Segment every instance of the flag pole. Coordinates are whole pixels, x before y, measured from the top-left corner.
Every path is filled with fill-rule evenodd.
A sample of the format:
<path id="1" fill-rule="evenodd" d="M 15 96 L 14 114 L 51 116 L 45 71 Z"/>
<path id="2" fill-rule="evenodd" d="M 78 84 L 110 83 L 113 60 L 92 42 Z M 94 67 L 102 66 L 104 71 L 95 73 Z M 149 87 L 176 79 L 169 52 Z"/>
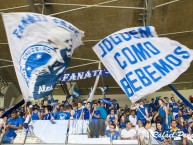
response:
<path id="1" fill-rule="evenodd" d="M 87 101 L 88 102 L 89 101 L 90 103 L 93 99 L 94 94 L 96 90 L 99 80 L 100 76 L 97 76 L 92 90 L 91 91 L 90 95 Z M 101 63 L 99 61 L 98 69 L 101 69 Z"/>
<path id="2" fill-rule="evenodd" d="M 183 102 L 193 110 L 193 106 L 189 101 L 185 99 L 186 98 L 181 95 L 183 94 L 179 94 L 181 93 L 176 89 L 175 88 L 175 87 L 170 84 L 171 85 L 168 85 L 169 88 L 174 91 Z"/>

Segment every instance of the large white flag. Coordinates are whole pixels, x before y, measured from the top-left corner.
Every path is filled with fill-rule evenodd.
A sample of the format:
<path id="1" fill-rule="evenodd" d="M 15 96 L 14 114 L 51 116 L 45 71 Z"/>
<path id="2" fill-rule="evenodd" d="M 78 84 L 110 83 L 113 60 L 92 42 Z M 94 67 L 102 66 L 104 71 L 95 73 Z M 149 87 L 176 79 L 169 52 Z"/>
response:
<path id="1" fill-rule="evenodd" d="M 127 95 L 132 102 L 134 102 L 147 95 L 154 92 L 162 87 L 171 83 L 175 80 L 185 71 L 189 68 L 190 64 L 193 59 L 193 54 L 192 50 L 181 44 L 176 41 L 171 40 L 166 38 L 157 37 L 154 27 L 136 27 L 134 28 L 130 28 L 119 31 L 108 36 L 95 45 L 93 49 L 99 58 L 103 63 L 107 69 Z"/>
<path id="2" fill-rule="evenodd" d="M 64 72 L 69 65 L 71 56 L 75 48 L 82 44 L 83 31 L 80 30 L 68 22 L 57 18 L 33 13 L 3 13 L 3 20 L 5 27 L 14 66 L 21 90 L 25 100 L 29 100 L 38 99 L 47 96 L 51 94 L 58 80 Z"/>

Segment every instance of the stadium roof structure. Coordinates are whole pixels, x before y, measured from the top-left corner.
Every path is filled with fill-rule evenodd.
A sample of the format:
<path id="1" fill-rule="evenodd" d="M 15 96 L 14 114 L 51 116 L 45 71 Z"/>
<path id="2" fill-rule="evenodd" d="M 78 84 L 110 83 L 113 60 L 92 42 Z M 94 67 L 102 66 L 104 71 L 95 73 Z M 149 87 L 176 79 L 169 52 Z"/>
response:
<path id="1" fill-rule="evenodd" d="M 192 49 L 193 49 L 193 0 L 0 0 L 0 12 L 4 13 L 13 12 L 35 12 L 60 18 L 69 22 L 85 32 L 85 36 L 83 39 L 84 45 L 75 50 L 72 59 L 70 66 L 67 70 L 67 72 L 77 72 L 98 69 L 99 60 L 92 48 L 96 43 L 108 35 L 125 28 L 149 25 L 154 26 L 157 32 L 160 37 L 166 37 L 175 40 Z M 16 76 L 11 57 L 2 17 L 0 17 L 0 74 L 9 82 L 14 82 L 19 89 L 18 81 Z M 177 79 L 173 84 L 176 88 L 180 90 L 193 88 L 193 64 L 192 62 L 190 68 Z M 103 86 L 108 85 L 109 89 L 108 94 L 122 94 L 124 93 L 112 77 L 100 77 L 98 86 Z M 78 87 L 82 94 L 88 94 L 89 90 L 87 89 L 94 85 L 95 77 L 93 78 L 77 81 Z M 64 94 L 64 93 L 60 86 L 57 86 L 53 94 Z M 171 90 L 166 86 L 158 91 Z M 97 88 L 96 94 L 101 94 Z M 101 68 L 104 68 L 103 64 Z"/>

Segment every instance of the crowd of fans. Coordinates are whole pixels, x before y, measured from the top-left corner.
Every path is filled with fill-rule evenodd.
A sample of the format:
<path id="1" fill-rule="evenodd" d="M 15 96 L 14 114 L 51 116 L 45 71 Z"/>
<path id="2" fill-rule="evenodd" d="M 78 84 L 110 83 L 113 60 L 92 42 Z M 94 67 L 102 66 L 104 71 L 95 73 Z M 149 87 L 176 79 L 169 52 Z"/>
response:
<path id="1" fill-rule="evenodd" d="M 146 99 L 140 100 L 129 107 L 127 104 L 124 108 L 119 107 L 119 103 L 115 100 L 111 100 L 107 98 L 98 99 L 91 102 L 81 101 L 69 103 L 67 100 L 60 103 L 56 99 L 53 103 L 44 102 L 43 100 L 39 103 L 32 104 L 29 102 L 25 104 L 16 110 L 12 111 L 10 115 L 4 117 L 0 125 L 1 130 L 2 142 L 5 143 L 11 143 L 16 136 L 15 130 L 20 129 L 28 129 L 30 122 L 37 120 L 52 120 L 50 121 L 59 120 L 88 120 L 89 122 L 88 133 L 89 137 L 93 138 L 106 137 L 110 137 L 111 141 L 120 139 L 125 140 L 138 140 L 142 144 L 150 144 L 153 138 L 157 140 L 161 144 L 180 144 L 192 144 L 191 139 L 191 135 L 193 132 L 193 113 L 191 109 L 182 102 L 178 100 L 176 103 L 174 97 L 168 98 L 169 97 L 160 98 L 162 97 L 151 98 L 151 102 L 148 102 Z M 0 111 L 0 118 L 2 115 L 4 110 L 2 108 Z"/>

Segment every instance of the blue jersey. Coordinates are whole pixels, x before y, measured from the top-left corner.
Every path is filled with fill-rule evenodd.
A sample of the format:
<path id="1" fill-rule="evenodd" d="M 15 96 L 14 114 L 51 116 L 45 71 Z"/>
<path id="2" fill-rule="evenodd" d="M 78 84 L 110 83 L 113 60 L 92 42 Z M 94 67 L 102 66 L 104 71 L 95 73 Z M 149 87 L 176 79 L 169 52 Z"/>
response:
<path id="1" fill-rule="evenodd" d="M 155 103 L 150 103 L 150 107 L 151 107 L 153 112 L 157 111 Z"/>
<path id="2" fill-rule="evenodd" d="M 174 103 L 170 102 L 169 103 L 169 108 L 173 109 L 171 108 L 173 107 L 172 104 Z"/>
<path id="3" fill-rule="evenodd" d="M 154 131 L 154 137 L 157 141 L 162 142 L 164 141 L 164 132 L 162 131 Z"/>
<path id="4" fill-rule="evenodd" d="M 184 114 L 183 116 L 184 120 L 188 120 L 190 117 L 188 115 Z"/>
<path id="5" fill-rule="evenodd" d="M 42 120 L 50 120 L 51 118 L 51 113 L 50 112 L 44 115 Z"/>
<path id="6" fill-rule="evenodd" d="M 73 114 L 74 119 L 80 119 L 81 113 L 82 113 L 82 109 L 80 110 L 76 109 L 75 111 L 74 109 L 74 116 Z"/>
<path id="7" fill-rule="evenodd" d="M 122 129 L 126 128 L 126 124 L 127 123 L 120 121 L 119 125 L 120 129 Z"/>
<path id="8" fill-rule="evenodd" d="M 170 108 L 171 107 L 172 108 L 172 112 L 177 113 L 178 113 L 179 108 L 176 102 L 171 102 Z M 175 107 L 177 108 L 174 108 Z"/>
<path id="9" fill-rule="evenodd" d="M 144 106 L 147 110 L 149 114 L 150 111 L 150 107 L 151 107 L 149 103 L 145 103 L 147 104 L 144 104 Z"/>
<path id="10" fill-rule="evenodd" d="M 183 139 L 183 135 L 181 135 L 185 133 L 179 129 L 175 131 L 172 131 L 170 128 L 170 132 L 171 138 L 173 141 L 176 137 L 180 137 L 182 142 Z"/>
<path id="11" fill-rule="evenodd" d="M 6 124 L 9 125 L 17 126 L 17 128 L 20 124 L 20 120 L 21 119 L 17 118 L 16 119 L 10 118 Z M 11 128 L 7 131 L 6 136 L 11 137 L 15 137 L 16 136 L 15 129 Z"/>
<path id="12" fill-rule="evenodd" d="M 58 112 L 57 110 L 54 114 L 54 111 L 51 111 L 51 116 L 53 116 Z"/>
<path id="13" fill-rule="evenodd" d="M 83 110 L 84 116 L 84 120 L 89 120 L 90 118 L 90 110 L 89 109 L 85 107 Z"/>
<path id="14" fill-rule="evenodd" d="M 120 133 L 116 131 L 115 130 L 114 134 L 111 134 L 109 130 L 106 130 L 105 133 L 106 136 L 109 137 L 110 137 L 110 141 L 111 141 L 119 139 L 117 138 L 120 137 Z"/>
<path id="15" fill-rule="evenodd" d="M 146 111 L 145 111 L 145 108 L 140 106 L 138 107 L 138 109 L 137 109 L 137 121 L 139 118 L 140 120 L 146 120 L 144 115 L 146 115 Z M 141 113 L 141 112 L 143 112 Z M 142 114 L 143 113 L 143 114 Z"/>
<path id="16" fill-rule="evenodd" d="M 188 130 L 188 125 L 180 126 L 180 124 L 177 124 L 177 126 L 180 130 L 181 131 L 182 131 L 187 134 L 189 133 Z"/>
<path id="17" fill-rule="evenodd" d="M 117 109 L 116 108 L 112 109 L 114 110 L 114 114 L 117 114 Z"/>
<path id="18" fill-rule="evenodd" d="M 60 111 L 58 112 L 54 115 L 54 118 L 57 120 L 66 120 L 70 119 L 71 115 L 69 112 Z"/>
<path id="19" fill-rule="evenodd" d="M 39 120 L 38 112 L 32 112 L 32 120 Z"/>
<path id="20" fill-rule="evenodd" d="M 15 129 L 11 128 L 8 130 L 7 130 L 2 140 L 2 143 L 11 143 L 16 136 Z M 10 118 L 6 124 L 7 125 L 13 125 L 18 127 L 20 124 L 21 120 L 17 118 L 16 119 Z"/>
<path id="21" fill-rule="evenodd" d="M 23 124 L 25 120 L 23 117 L 18 117 L 19 125 L 23 125 Z"/>
<path id="22" fill-rule="evenodd" d="M 125 113 L 126 112 L 129 112 L 130 110 L 130 108 L 124 108 Z"/>
<path id="23" fill-rule="evenodd" d="M 83 109 L 81 108 L 82 109 L 77 109 L 77 112 L 79 117 L 79 119 L 82 113 Z"/>
<path id="24" fill-rule="evenodd" d="M 115 115 L 111 116 L 110 114 L 109 119 L 109 121 L 114 121 L 115 119 Z"/>
<path id="25" fill-rule="evenodd" d="M 100 111 L 99 110 L 95 110 L 94 113 L 94 115 L 92 117 L 92 119 L 95 119 L 93 120 L 97 119 L 99 119 L 94 116 L 95 115 L 98 115 L 96 116 L 100 115 Z"/>

